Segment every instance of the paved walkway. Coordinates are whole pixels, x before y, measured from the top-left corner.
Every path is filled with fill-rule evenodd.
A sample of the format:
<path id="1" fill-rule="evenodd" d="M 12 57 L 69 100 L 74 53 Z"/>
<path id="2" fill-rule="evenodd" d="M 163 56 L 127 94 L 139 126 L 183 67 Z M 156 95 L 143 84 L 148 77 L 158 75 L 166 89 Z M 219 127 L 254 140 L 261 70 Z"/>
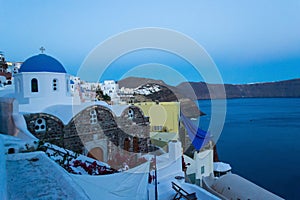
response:
<path id="1" fill-rule="evenodd" d="M 77 199 L 88 199 L 82 189 L 77 185 L 73 181 L 66 171 L 59 166 L 51 160 L 42 152 L 36 152 L 32 153 L 13 154 L 7 155 L 6 165 L 7 177 L 7 191 L 8 199 L 20 200 L 35 199 L 40 199 L 38 200 L 47 199 L 68 199 L 72 200 Z"/>

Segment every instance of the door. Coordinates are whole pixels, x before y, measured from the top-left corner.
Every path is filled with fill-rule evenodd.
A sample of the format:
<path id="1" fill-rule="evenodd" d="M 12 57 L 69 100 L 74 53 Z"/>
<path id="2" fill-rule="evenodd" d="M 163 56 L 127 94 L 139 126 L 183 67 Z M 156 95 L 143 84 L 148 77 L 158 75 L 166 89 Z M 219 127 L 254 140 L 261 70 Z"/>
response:
<path id="1" fill-rule="evenodd" d="M 100 147 L 96 147 L 92 149 L 88 152 L 87 156 L 94 159 L 101 161 L 103 161 L 103 151 Z"/>

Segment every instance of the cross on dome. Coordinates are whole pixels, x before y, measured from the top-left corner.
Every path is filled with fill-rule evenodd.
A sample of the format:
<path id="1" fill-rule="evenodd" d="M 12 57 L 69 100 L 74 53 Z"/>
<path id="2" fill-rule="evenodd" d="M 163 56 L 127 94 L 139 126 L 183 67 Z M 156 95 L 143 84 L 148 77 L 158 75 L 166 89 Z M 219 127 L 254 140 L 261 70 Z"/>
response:
<path id="1" fill-rule="evenodd" d="M 41 46 L 39 50 L 41 51 L 42 55 L 43 53 L 46 49 L 42 46 L 42 48 Z"/>

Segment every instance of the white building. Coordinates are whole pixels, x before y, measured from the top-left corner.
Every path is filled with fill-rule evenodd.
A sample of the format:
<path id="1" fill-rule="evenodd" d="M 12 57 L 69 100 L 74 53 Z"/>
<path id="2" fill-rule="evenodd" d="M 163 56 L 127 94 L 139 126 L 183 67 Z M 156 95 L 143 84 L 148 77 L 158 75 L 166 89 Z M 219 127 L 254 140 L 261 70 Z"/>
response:
<path id="1" fill-rule="evenodd" d="M 101 85 L 101 90 L 104 92 L 102 93 L 110 96 L 118 93 L 119 91 L 119 86 L 115 81 L 111 80 L 105 80 Z"/>
<path id="2" fill-rule="evenodd" d="M 213 176 L 214 169 L 213 162 L 213 150 L 211 149 L 207 149 L 197 152 L 196 150 L 194 153 L 194 157 L 193 159 L 187 156 L 184 156 L 184 157 L 186 164 L 188 164 L 186 173 L 188 174 L 186 175 L 194 175 L 195 177 L 195 183 L 198 185 L 202 186 L 202 182 L 205 177 Z"/>
<path id="3" fill-rule="evenodd" d="M 13 75 L 18 73 L 20 68 L 22 64 L 22 62 L 7 62 L 8 67 L 7 72 L 9 72 L 13 74 Z"/>
<path id="4" fill-rule="evenodd" d="M 80 83 L 82 89 L 89 91 L 97 91 L 95 90 L 99 87 L 100 89 L 101 85 L 100 83 L 91 82 L 87 82 L 81 81 L 81 85 Z"/>
<path id="5" fill-rule="evenodd" d="M 71 79 L 74 83 L 75 84 L 79 85 L 81 81 L 80 77 L 72 76 L 70 76 L 70 81 Z"/>
<path id="6" fill-rule="evenodd" d="M 78 85 L 79 87 L 81 81 L 80 78 L 81 77 L 70 76 L 70 88 L 72 96 L 74 96 L 76 88 L 78 88 Z"/>
<path id="7" fill-rule="evenodd" d="M 66 71 L 62 64 L 55 59 L 50 56 L 43 54 L 38 54 L 40 55 L 33 56 L 29 58 L 24 62 L 19 70 L 19 73 L 15 75 L 14 79 L 15 85 L 15 92 L 14 97 L 19 101 L 20 107 L 29 106 L 34 110 L 39 110 L 47 105 L 48 106 L 60 104 L 71 104 L 72 100 L 70 88 L 70 75 L 66 73 Z"/>
<path id="8" fill-rule="evenodd" d="M 120 100 L 119 91 L 119 87 L 118 83 L 114 82 L 116 81 L 110 80 L 105 80 L 104 82 L 100 84 L 101 88 L 101 91 L 102 89 L 104 95 L 107 95 L 111 97 L 111 102 L 112 100 L 113 104 L 118 104 Z"/>

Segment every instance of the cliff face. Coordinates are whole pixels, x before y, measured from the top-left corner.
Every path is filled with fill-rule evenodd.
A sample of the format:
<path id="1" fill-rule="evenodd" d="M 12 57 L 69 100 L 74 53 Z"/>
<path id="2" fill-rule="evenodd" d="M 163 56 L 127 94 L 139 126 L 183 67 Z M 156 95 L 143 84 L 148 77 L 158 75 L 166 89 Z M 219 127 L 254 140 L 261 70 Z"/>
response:
<path id="1" fill-rule="evenodd" d="M 269 98 L 273 97 L 275 98 L 280 97 L 284 98 L 285 97 L 300 97 L 300 79 L 295 79 L 291 80 L 275 82 L 271 82 L 251 84 L 241 84 L 237 85 L 231 84 L 224 84 L 226 94 L 226 98 Z M 191 86 L 195 92 L 197 99 L 208 99 L 213 98 L 211 99 L 221 98 L 222 94 L 218 93 L 219 89 L 222 85 L 214 84 L 207 84 L 203 82 L 197 82 L 189 83 L 185 82 L 177 86 L 177 89 L 185 96 L 190 96 L 192 95 L 189 90 L 185 89 Z M 213 92 L 211 97 L 209 93 L 208 86 Z"/>
<path id="2" fill-rule="evenodd" d="M 148 83 L 155 83 L 164 86 L 173 87 L 168 85 L 167 84 L 163 82 L 165 81 L 151 79 L 145 78 L 133 77 L 129 77 L 118 81 L 119 87 L 120 88 L 124 87 L 129 88 L 136 88 L 142 85 L 144 85 Z"/>
<path id="3" fill-rule="evenodd" d="M 175 87 L 167 85 L 167 84 L 160 80 L 155 80 L 151 79 L 130 77 L 119 81 L 120 87 L 124 87 L 135 88 L 144 84 L 151 83 L 156 83 L 170 89 L 173 93 L 166 92 L 165 94 L 166 89 L 158 93 L 160 94 L 153 94 L 152 97 L 155 96 L 160 97 L 159 101 L 170 101 L 174 100 L 174 93 L 177 98 L 184 98 L 188 97 L 194 100 L 197 99 L 215 99 L 224 97 L 224 94 L 220 93 L 221 85 L 215 84 L 207 84 L 203 82 L 186 82 L 182 83 Z M 299 79 L 285 80 L 287 81 L 270 82 L 250 84 L 224 84 L 226 94 L 226 98 L 254 98 L 289 97 L 300 97 L 300 77 Z M 211 96 L 210 95 L 208 88 L 212 91 Z"/>

